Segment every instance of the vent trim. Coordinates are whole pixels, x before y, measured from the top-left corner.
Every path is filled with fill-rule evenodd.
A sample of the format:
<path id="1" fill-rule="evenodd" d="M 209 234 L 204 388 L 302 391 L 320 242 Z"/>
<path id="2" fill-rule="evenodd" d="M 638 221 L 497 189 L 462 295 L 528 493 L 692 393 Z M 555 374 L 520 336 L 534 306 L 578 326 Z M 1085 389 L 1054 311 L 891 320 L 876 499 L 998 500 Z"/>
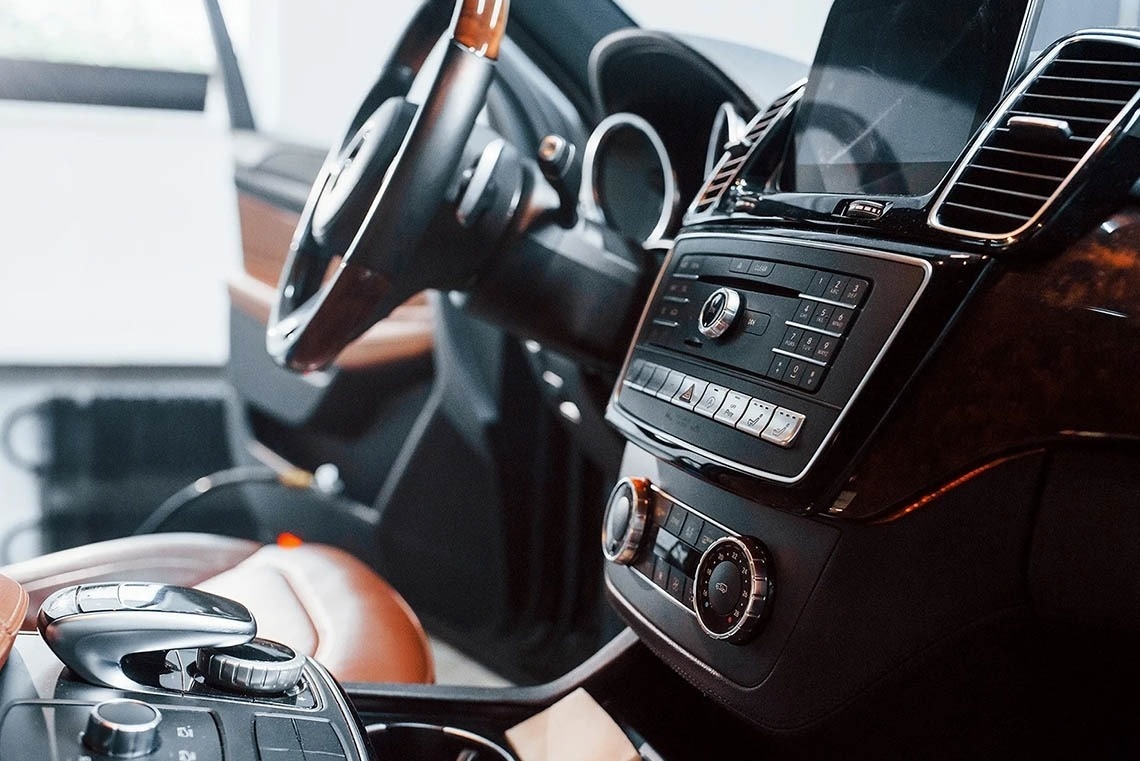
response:
<path id="1" fill-rule="evenodd" d="M 735 184 L 743 170 L 748 164 L 760 145 L 764 144 L 773 126 L 786 118 L 802 97 L 806 79 L 802 79 L 791 86 L 751 120 L 745 128 L 744 138 L 735 146 L 724 151 L 705 180 L 686 214 L 686 224 L 712 217 L 728 190 Z"/>
<path id="2" fill-rule="evenodd" d="M 1134 62 L 1084 57 L 1064 57 L 1065 53 L 1081 43 L 1099 43 L 1140 49 L 1140 36 L 1113 30 L 1091 30 L 1077 34 L 1058 43 L 1001 102 L 983 130 L 973 142 L 933 204 L 928 219 L 929 227 L 969 238 L 1010 245 L 1036 225 L 1066 192 L 1076 176 L 1115 139 L 1125 119 L 1134 112 L 1140 99 L 1140 57 Z M 1010 133 L 1007 124 L 1011 118 L 1041 116 L 1098 129 L 1097 135 L 1074 135 L 1065 141 L 1069 154 L 1058 151 L 1044 153 L 1032 146 L 1017 150 L 995 144 Z M 1084 97 L 1032 91 L 1037 86 L 1045 88 L 1059 81 L 1085 81 L 1081 76 L 1058 77 L 1054 71 L 1055 64 L 1060 68 L 1067 66 L 1113 66 L 1134 71 L 1132 80 L 1117 79 L 1101 80 L 1106 86 L 1132 88 L 1127 97 L 1113 98 Z M 956 200 L 955 193 L 964 190 L 966 195 L 979 188 L 989 194 L 1008 197 L 1013 203 L 1032 202 L 1036 205 L 1029 211 L 1022 210 L 983 208 Z M 977 218 L 1010 219 L 1009 229 L 987 231 L 942 221 L 943 214 L 950 209 L 963 209 Z M 1035 106 L 1027 106 L 1027 102 L 1051 102 L 1056 105 L 1093 103 L 1114 110 L 1111 116 L 1056 114 Z M 1038 172 L 985 163 L 987 157 L 1013 155 L 1039 161 L 1054 162 L 1055 171 Z M 963 177 L 970 173 L 1015 175 L 1038 186 L 1014 189 L 976 183 Z"/>

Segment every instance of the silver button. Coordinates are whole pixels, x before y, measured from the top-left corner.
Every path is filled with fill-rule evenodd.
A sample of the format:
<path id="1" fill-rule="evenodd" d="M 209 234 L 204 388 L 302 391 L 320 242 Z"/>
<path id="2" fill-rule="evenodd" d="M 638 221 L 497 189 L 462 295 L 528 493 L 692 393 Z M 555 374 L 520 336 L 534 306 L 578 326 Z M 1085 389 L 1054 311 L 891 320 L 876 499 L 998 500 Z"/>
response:
<path id="1" fill-rule="evenodd" d="M 774 405 L 754 398 L 749 404 L 743 416 L 736 425 L 737 429 L 751 434 L 758 437 L 762 434 L 769 423 L 776 409 Z"/>
<path id="2" fill-rule="evenodd" d="M 686 376 L 679 390 L 674 396 L 672 400 L 672 404 L 688 409 L 694 409 L 703 396 L 708 386 L 707 382 L 691 376 Z"/>
<path id="3" fill-rule="evenodd" d="M 800 430 L 805 419 L 805 415 L 783 408 L 778 408 L 773 415 L 772 419 L 761 435 L 763 439 L 782 447 L 790 447 L 794 442 Z"/>
<path id="4" fill-rule="evenodd" d="M 661 388 L 656 394 L 657 397 L 669 401 L 678 392 L 685 377 L 682 373 L 675 371 L 670 371 L 668 376 Z"/>
<path id="5" fill-rule="evenodd" d="M 706 417 L 712 418 L 720 408 L 724 400 L 728 393 L 728 389 L 720 386 L 710 384 L 701 399 L 695 407 L 696 412 Z"/>
<path id="6" fill-rule="evenodd" d="M 738 392 L 730 391 L 727 395 L 726 399 L 720 410 L 716 414 L 713 419 L 730 426 L 734 426 L 742 418 L 751 398 Z"/>

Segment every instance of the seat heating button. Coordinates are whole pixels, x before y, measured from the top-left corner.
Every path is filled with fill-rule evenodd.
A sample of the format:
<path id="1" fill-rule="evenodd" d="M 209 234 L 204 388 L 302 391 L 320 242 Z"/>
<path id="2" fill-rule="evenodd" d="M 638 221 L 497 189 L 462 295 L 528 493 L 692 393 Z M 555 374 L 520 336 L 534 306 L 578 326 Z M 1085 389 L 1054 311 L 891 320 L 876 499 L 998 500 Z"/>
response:
<path id="1" fill-rule="evenodd" d="M 686 376 L 680 388 L 671 400 L 674 405 L 689 409 L 694 409 L 702 398 L 709 384 L 707 382 L 691 376 Z"/>
<path id="2" fill-rule="evenodd" d="M 758 437 L 762 434 L 770 421 L 776 409 L 775 405 L 753 398 L 749 403 L 743 415 L 736 424 L 736 428 Z"/>
<path id="3" fill-rule="evenodd" d="M 782 447 L 789 447 L 793 444 L 801 429 L 805 418 L 802 414 L 783 408 L 778 408 L 773 415 L 772 419 L 761 435 L 763 439 Z"/>
<path id="4" fill-rule="evenodd" d="M 680 389 L 685 377 L 682 373 L 675 371 L 670 371 L 666 380 L 660 389 L 656 392 L 656 396 L 667 401 L 671 400 L 677 393 Z"/>
<path id="5" fill-rule="evenodd" d="M 751 398 L 738 392 L 730 391 L 720 409 L 716 414 L 714 419 L 727 425 L 735 426 L 745 412 Z"/>
<path id="6" fill-rule="evenodd" d="M 695 407 L 695 411 L 703 416 L 712 418 L 720 408 L 728 392 L 728 388 L 710 384 L 702 397 Z"/>

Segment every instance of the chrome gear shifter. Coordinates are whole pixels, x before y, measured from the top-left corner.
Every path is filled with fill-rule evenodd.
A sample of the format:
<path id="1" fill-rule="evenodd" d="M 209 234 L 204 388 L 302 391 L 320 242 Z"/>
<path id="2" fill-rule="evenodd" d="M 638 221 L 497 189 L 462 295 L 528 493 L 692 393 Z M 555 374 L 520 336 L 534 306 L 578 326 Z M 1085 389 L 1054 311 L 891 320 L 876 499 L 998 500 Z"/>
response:
<path id="1" fill-rule="evenodd" d="M 93 684 L 122 689 L 137 689 L 140 685 L 124 674 L 122 660 L 132 654 L 180 649 L 223 648 L 244 644 L 256 636 L 256 622 L 246 607 L 229 599 L 194 589 L 162 584 L 130 582 L 104 582 L 69 587 L 56 591 L 44 601 L 38 616 L 38 628 L 44 640 L 62 662 L 81 678 Z"/>

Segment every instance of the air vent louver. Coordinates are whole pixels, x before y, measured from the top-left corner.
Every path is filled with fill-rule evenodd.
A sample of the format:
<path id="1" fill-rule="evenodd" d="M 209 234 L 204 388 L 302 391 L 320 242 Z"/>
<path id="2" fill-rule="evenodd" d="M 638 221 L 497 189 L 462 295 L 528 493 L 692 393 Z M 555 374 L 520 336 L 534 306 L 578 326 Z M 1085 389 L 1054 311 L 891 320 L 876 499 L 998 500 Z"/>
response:
<path id="1" fill-rule="evenodd" d="M 1058 47 L 1012 95 L 991 122 L 994 126 L 983 137 L 936 204 L 931 215 L 933 226 L 974 237 L 1000 239 L 1015 237 L 1034 223 L 1057 197 L 1076 172 L 1098 148 L 1135 99 L 1140 88 L 1140 40 L 1129 38 L 1079 37 Z"/>
<path id="2" fill-rule="evenodd" d="M 713 208 L 736 179 L 751 154 L 752 150 L 764 137 L 772 125 L 795 97 L 802 92 L 802 81 L 775 100 L 762 112 L 756 115 L 748 126 L 746 134 L 739 147 L 724 152 L 718 161 L 690 210 L 690 215 L 698 215 Z"/>

